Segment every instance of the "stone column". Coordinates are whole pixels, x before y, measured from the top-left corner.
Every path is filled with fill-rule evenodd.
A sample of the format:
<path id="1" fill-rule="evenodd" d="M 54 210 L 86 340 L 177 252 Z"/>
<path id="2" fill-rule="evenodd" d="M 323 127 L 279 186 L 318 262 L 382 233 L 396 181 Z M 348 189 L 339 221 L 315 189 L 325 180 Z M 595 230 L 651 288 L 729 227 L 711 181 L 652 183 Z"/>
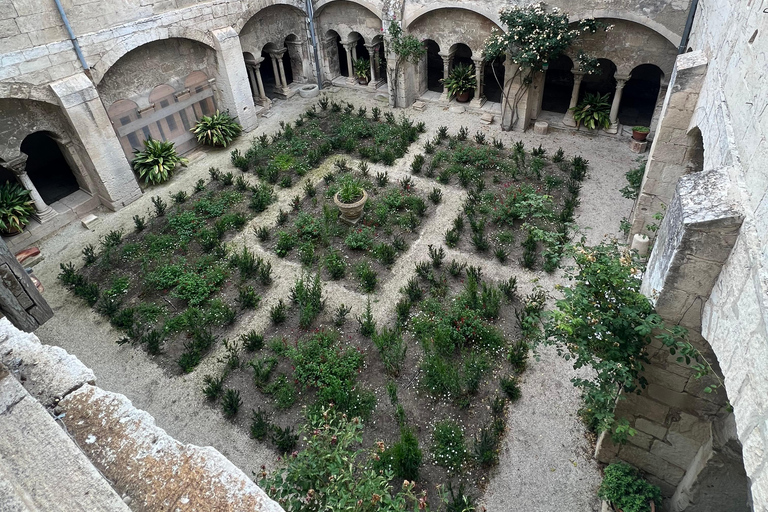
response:
<path id="1" fill-rule="evenodd" d="M 573 117 L 573 112 L 571 109 L 577 107 L 580 88 L 581 83 L 585 73 L 582 71 L 575 70 L 571 72 L 574 76 L 574 83 L 569 108 L 562 121 L 565 126 L 576 127 L 577 124 Z"/>
<path id="2" fill-rule="evenodd" d="M 618 114 L 620 106 L 623 89 L 629 78 L 627 75 L 614 75 L 617 82 L 615 93 L 614 95 L 610 112 L 610 120 L 611 124 L 610 127 L 605 130 L 607 133 L 614 134 L 618 133 Z"/>
<path id="3" fill-rule="evenodd" d="M 102 203 L 111 209 L 116 210 L 132 202 L 142 194 L 106 111 L 97 91 L 90 79 L 82 72 L 50 84 L 51 89 L 62 108 L 63 112 L 85 152 L 85 171 L 92 175 L 95 188 L 91 192 L 98 196 Z M 241 50 L 238 54 L 239 62 L 245 71 Z M 247 80 L 243 74 L 243 81 Z"/>
<path id="4" fill-rule="evenodd" d="M 289 94 L 290 90 L 287 83 L 284 66 L 283 57 L 288 48 L 284 48 L 275 52 L 275 57 L 278 65 L 280 77 L 280 81 L 282 85 L 282 90 L 284 94 Z"/>
<path id="5" fill-rule="evenodd" d="M 455 52 L 446 52 L 448 53 L 439 52 L 438 55 L 443 59 L 444 67 L 444 80 L 448 79 L 452 67 L 452 63 Z M 446 101 L 446 102 L 450 100 L 450 96 L 446 87 L 444 85 L 444 90 L 440 98 L 441 101 Z"/>
<path id="6" fill-rule="evenodd" d="M 257 85 L 255 76 L 254 67 L 251 65 L 246 64 L 246 69 L 247 69 L 252 96 L 254 99 L 258 97 L 259 93 L 259 90 Z"/>
<path id="7" fill-rule="evenodd" d="M 228 27 L 211 31 L 214 47 L 217 53 L 216 88 L 219 94 L 220 110 L 228 110 L 231 115 L 238 120 L 245 131 L 249 131 L 256 127 L 257 121 L 256 110 L 248 83 L 248 78 L 239 37 L 233 28 Z"/>
<path id="8" fill-rule="evenodd" d="M 340 56 L 338 53 L 336 36 L 335 36 L 324 39 L 325 62 L 326 66 L 326 77 L 328 80 L 332 80 L 340 75 L 340 71 L 339 62 Z"/>
<path id="9" fill-rule="evenodd" d="M 293 81 L 297 83 L 307 83 L 307 76 L 313 74 L 306 71 L 310 66 L 306 59 L 304 50 L 305 42 L 297 40 L 295 41 L 286 41 L 286 45 L 288 49 L 289 56 L 291 57 L 291 66 L 293 77 Z"/>
<path id="10" fill-rule="evenodd" d="M 273 52 L 269 52 L 271 59 L 272 66 L 275 79 L 275 89 L 282 89 L 282 85 L 279 72 L 276 58 Z"/>
<path id="11" fill-rule="evenodd" d="M 344 49 L 345 47 L 348 68 L 348 72 L 347 83 L 352 84 L 356 83 L 356 78 L 354 74 L 353 61 L 353 51 L 355 42 L 348 42 L 343 44 Z"/>
<path id="12" fill-rule="evenodd" d="M 271 106 L 271 101 L 266 95 L 264 87 L 262 78 L 260 72 L 260 68 L 261 62 L 264 62 L 262 57 L 261 60 L 254 64 L 253 68 L 257 83 L 258 91 L 259 96 L 261 105 L 267 107 Z"/>
<path id="13" fill-rule="evenodd" d="M 18 181 L 24 188 L 30 192 L 30 198 L 34 204 L 35 212 L 32 217 L 41 223 L 43 223 L 58 215 L 42 198 L 34 184 L 26 171 L 26 166 L 28 155 L 21 153 L 20 155 L 7 163 L 8 167 L 16 176 Z"/>
<path id="14" fill-rule="evenodd" d="M 379 53 L 380 43 L 375 43 L 365 45 L 369 52 L 370 60 L 370 70 L 371 74 L 370 81 L 368 85 L 374 91 L 383 81 L 379 74 Z"/>
<path id="15" fill-rule="evenodd" d="M 470 103 L 470 107 L 480 108 L 484 104 L 486 100 L 483 96 L 484 60 L 482 57 L 473 57 L 472 59 L 475 66 L 476 74 L 476 81 L 477 85 L 475 89 L 474 97 Z"/>

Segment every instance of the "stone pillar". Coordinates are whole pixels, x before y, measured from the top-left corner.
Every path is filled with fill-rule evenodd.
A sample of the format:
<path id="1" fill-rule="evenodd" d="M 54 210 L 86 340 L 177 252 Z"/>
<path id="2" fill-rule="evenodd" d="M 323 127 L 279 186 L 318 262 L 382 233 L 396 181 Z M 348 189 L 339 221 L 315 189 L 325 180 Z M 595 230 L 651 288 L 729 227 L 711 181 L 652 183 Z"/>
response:
<path id="1" fill-rule="evenodd" d="M 231 116 L 237 119 L 245 131 L 251 131 L 257 124 L 256 110 L 248 83 L 248 78 L 239 37 L 236 31 L 230 27 L 210 31 L 211 32 L 217 56 L 216 88 L 219 93 L 220 110 L 228 110 Z"/>
<path id="2" fill-rule="evenodd" d="M 343 44 L 344 49 L 345 47 L 348 68 L 348 72 L 347 83 L 352 84 L 356 83 L 356 78 L 354 73 L 353 60 L 353 53 L 352 53 L 355 43 L 356 42 L 348 42 Z"/>
<path id="3" fill-rule="evenodd" d="M 294 82 L 299 83 L 307 83 L 307 77 L 313 73 L 306 71 L 312 67 L 309 59 L 305 58 L 305 52 L 304 50 L 306 41 L 294 40 L 296 41 L 286 41 L 285 44 L 286 44 L 291 61 L 291 68 Z"/>
<path id="4" fill-rule="evenodd" d="M 116 210 L 132 202 L 141 196 L 141 191 L 123 151 L 107 113 L 96 89 L 90 79 L 83 72 L 52 83 L 50 86 L 64 113 L 87 155 L 86 169 L 93 177 L 95 188 L 92 192 L 99 197 L 102 203 L 110 209 Z M 242 52 L 238 52 L 239 61 L 244 70 Z M 247 88 L 247 82 L 242 84 Z"/>
<path id="5" fill-rule="evenodd" d="M 30 193 L 30 198 L 34 204 L 35 212 L 32 217 L 41 223 L 48 221 L 58 214 L 44 201 L 36 187 L 28 175 L 26 169 L 26 165 L 28 156 L 21 152 L 19 156 L 10 161 L 6 164 L 15 175 L 20 184 Z"/>
<path id="6" fill-rule="evenodd" d="M 615 93 L 614 95 L 610 112 L 610 119 L 611 125 L 605 131 L 610 134 L 617 134 L 619 125 L 618 120 L 618 114 L 620 106 L 623 89 L 629 77 L 625 75 L 622 76 L 618 75 L 614 75 L 617 83 Z"/>
<path id="7" fill-rule="evenodd" d="M 246 67 L 248 74 L 252 97 L 255 98 L 259 97 L 259 90 L 256 81 L 254 67 L 251 65 L 246 64 Z"/>
<path id="8" fill-rule="evenodd" d="M 438 55 L 443 59 L 444 67 L 444 74 L 443 78 L 445 81 L 449 77 L 455 52 L 446 52 L 448 53 L 439 52 Z M 450 100 L 450 96 L 446 87 L 444 85 L 444 90 L 440 98 L 441 101 L 446 101 L 446 102 Z"/>
<path id="9" fill-rule="evenodd" d="M 258 92 L 259 97 L 261 105 L 268 108 L 271 104 L 271 100 L 267 97 L 265 91 L 262 78 L 260 72 L 260 66 L 263 61 L 263 56 L 261 60 L 256 62 L 253 67 L 255 77 L 257 82 Z"/>
<path id="10" fill-rule="evenodd" d="M 585 73 L 582 71 L 575 70 L 571 72 L 574 76 L 574 81 L 571 98 L 568 111 L 566 113 L 562 121 L 565 126 L 576 127 L 577 125 L 576 121 L 574 120 L 572 108 L 577 107 L 580 88 L 581 83 Z"/>
<path id="11" fill-rule="evenodd" d="M 325 63 L 326 68 L 325 76 L 329 81 L 336 77 L 340 76 L 340 69 L 339 62 L 340 56 L 338 53 L 338 49 L 336 35 L 323 40 L 324 45 Z"/>
<path id="12" fill-rule="evenodd" d="M 376 56 L 378 52 L 378 44 L 377 43 L 373 44 L 364 44 L 369 53 L 370 69 L 370 78 L 368 86 L 370 89 L 375 90 L 379 83 L 377 70 L 376 65 Z"/>
<path id="13" fill-rule="evenodd" d="M 474 97 L 470 103 L 470 107 L 480 108 L 484 104 L 486 100 L 483 95 L 484 67 L 484 59 L 481 57 L 473 57 L 472 59 L 475 66 L 476 74 L 476 81 L 477 85 L 474 92 Z"/>
<path id="14" fill-rule="evenodd" d="M 652 224 L 654 214 L 661 211 L 672 199 L 679 178 L 687 173 L 686 160 L 689 149 L 689 143 L 687 135 L 707 69 L 707 59 L 701 50 L 682 54 L 677 57 L 656 131 L 649 154 L 639 196 L 634 204 L 630 220 L 632 226 L 629 235 L 630 239 L 637 233 L 648 234 L 647 225 Z"/>
<path id="15" fill-rule="evenodd" d="M 284 55 L 287 50 L 288 49 L 284 48 L 280 50 L 275 52 L 275 57 L 278 65 L 282 92 L 287 95 L 290 91 L 287 81 L 285 73 L 283 58 Z"/>
<path id="16" fill-rule="evenodd" d="M 274 56 L 273 52 L 268 52 L 270 56 L 274 75 L 275 79 L 275 88 L 276 92 L 282 89 L 282 85 L 278 68 L 277 61 L 276 57 Z"/>

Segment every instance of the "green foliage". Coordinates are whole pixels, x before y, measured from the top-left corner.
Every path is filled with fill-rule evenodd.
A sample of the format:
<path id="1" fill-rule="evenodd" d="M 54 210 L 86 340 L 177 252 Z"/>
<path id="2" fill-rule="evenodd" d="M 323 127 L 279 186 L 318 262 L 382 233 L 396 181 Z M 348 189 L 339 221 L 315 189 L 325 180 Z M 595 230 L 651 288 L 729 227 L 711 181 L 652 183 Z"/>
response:
<path id="1" fill-rule="evenodd" d="M 297 279 L 291 293 L 291 300 L 299 309 L 299 326 L 303 329 L 307 329 L 321 312 L 323 310 L 325 302 L 322 297 L 322 283 L 318 274 L 313 278 L 303 276 Z"/>
<path id="2" fill-rule="evenodd" d="M 203 392 L 207 400 L 211 401 L 215 401 L 222 395 L 224 388 L 223 389 L 224 376 L 214 377 L 210 375 L 204 375 L 204 381 L 205 385 L 203 388 Z"/>
<path id="3" fill-rule="evenodd" d="M 30 196 L 30 192 L 17 183 L 8 181 L 0 185 L 0 230 L 4 233 L 20 231 L 28 224 L 30 216 L 35 212 L 34 204 Z"/>
<path id="4" fill-rule="evenodd" d="M 411 430 L 406 427 L 401 430 L 401 438 L 392 446 L 383 452 L 381 456 L 382 462 L 385 467 L 389 466 L 394 472 L 395 476 L 409 480 L 417 480 L 419 476 L 419 468 L 423 458 L 421 450 L 418 445 L 418 440 Z"/>
<path id="5" fill-rule="evenodd" d="M 386 371 L 391 377 L 397 377 L 400 373 L 406 354 L 407 346 L 399 332 L 385 328 L 372 337 L 374 344 L 379 352 Z"/>
<path id="6" fill-rule="evenodd" d="M 361 58 L 353 61 L 353 66 L 354 74 L 357 78 L 368 79 L 370 72 L 370 60 Z"/>
<path id="7" fill-rule="evenodd" d="M 208 146 L 219 147 L 226 147 L 241 133 L 242 129 L 240 125 L 230 116 L 228 112 L 220 112 L 217 110 L 215 114 L 209 117 L 204 115 L 199 119 L 192 130 L 198 142 Z"/>
<path id="8" fill-rule="evenodd" d="M 144 150 L 135 149 L 132 164 L 133 169 L 145 183 L 150 185 L 163 183 L 168 180 L 179 165 L 184 166 L 188 163 L 187 159 L 181 157 L 177 154 L 173 141 L 159 141 L 149 138 L 144 141 Z"/>
<path id="9" fill-rule="evenodd" d="M 235 389 L 229 388 L 224 393 L 222 400 L 222 409 L 226 418 L 231 419 L 237 416 L 242 402 L 239 391 Z"/>
<path id="10" fill-rule="evenodd" d="M 261 441 L 265 439 L 270 432 L 270 424 L 266 413 L 259 408 L 258 411 L 254 410 L 252 412 L 252 420 L 250 428 L 250 436 L 254 439 Z"/>
<path id="11" fill-rule="evenodd" d="M 695 348 L 687 340 L 687 332 L 683 327 L 666 325 L 655 311 L 649 299 L 639 291 L 641 282 L 638 277 L 641 267 L 631 252 L 621 249 L 611 242 L 592 247 L 578 245 L 572 252 L 576 267 L 566 274 L 572 286 L 561 288 L 564 298 L 556 302 L 557 308 L 545 319 L 544 342 L 555 346 L 560 354 L 573 362 L 575 368 L 591 366 L 595 372 L 593 378 L 573 379 L 573 384 L 582 389 L 584 404 L 580 412 L 589 427 L 598 432 L 613 430 L 618 424 L 613 411 L 621 390 L 638 393 L 647 384 L 641 373 L 648 360 L 647 345 L 656 338 L 673 354 L 677 354 L 679 362 L 693 365 L 699 375 L 708 374 L 710 367 Z M 634 432 L 623 428 L 616 440 L 620 442 Z"/>
<path id="12" fill-rule="evenodd" d="M 247 351 L 251 352 L 259 350 L 263 347 L 264 343 L 264 336 L 258 333 L 254 330 L 249 330 L 248 332 L 241 335 L 240 340 Z"/>
<path id="13" fill-rule="evenodd" d="M 375 270 L 374 271 L 366 260 L 358 264 L 354 269 L 361 284 L 361 287 L 366 293 L 370 293 L 374 291 L 378 282 L 378 276 Z"/>
<path id="14" fill-rule="evenodd" d="M 358 316 L 357 320 L 360 325 L 360 332 L 363 336 L 368 337 L 373 336 L 376 332 L 376 322 L 373 316 L 371 302 L 369 297 L 368 299 L 365 312 L 360 316 Z"/>
<path id="15" fill-rule="evenodd" d="M 332 280 L 337 280 L 343 278 L 346 272 L 347 265 L 341 255 L 338 251 L 332 251 L 326 255 L 325 262 L 325 266 Z"/>
<path id="16" fill-rule="evenodd" d="M 641 477 L 637 469 L 625 463 L 621 462 L 608 465 L 604 471 L 604 477 L 597 495 L 602 499 L 608 501 L 616 508 L 626 512 L 651 512 L 651 502 L 655 502 L 657 510 L 661 505 L 662 499 L 660 488 L 649 483 Z"/>
<path id="17" fill-rule="evenodd" d="M 507 396 L 511 402 L 513 402 L 519 399 L 521 395 L 521 391 L 517 379 L 513 376 L 501 378 L 500 385 L 502 390 Z"/>
<path id="18" fill-rule="evenodd" d="M 441 79 L 441 81 L 448 92 L 452 95 L 460 95 L 476 88 L 476 75 L 474 66 L 457 63 L 451 70 L 448 77 L 444 79 Z"/>
<path id="19" fill-rule="evenodd" d="M 625 173 L 628 185 L 620 190 L 620 192 L 624 198 L 631 199 L 636 199 L 639 193 L 645 170 L 645 162 L 644 162 L 635 168 Z"/>
<path id="20" fill-rule="evenodd" d="M 449 472 L 455 474 L 460 472 L 467 457 L 467 452 L 463 430 L 458 423 L 452 420 L 444 420 L 435 424 L 432 436 L 432 443 L 431 450 L 432 456 L 436 464 L 446 468 Z"/>
<path id="21" fill-rule="evenodd" d="M 610 108 L 611 110 L 610 96 L 607 92 L 605 95 L 587 93 L 582 101 L 577 104 L 577 106 L 572 108 L 573 113 L 573 117 L 577 124 L 577 128 L 582 122 L 587 129 L 592 130 L 600 128 L 607 128 L 611 125 L 610 116 Z"/>

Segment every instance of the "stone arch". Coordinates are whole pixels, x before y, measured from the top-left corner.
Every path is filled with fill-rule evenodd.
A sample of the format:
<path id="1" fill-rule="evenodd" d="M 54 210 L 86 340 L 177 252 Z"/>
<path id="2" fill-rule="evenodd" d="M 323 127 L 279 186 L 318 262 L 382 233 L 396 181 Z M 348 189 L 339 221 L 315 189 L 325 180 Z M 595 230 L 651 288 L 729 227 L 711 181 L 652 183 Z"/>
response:
<path id="1" fill-rule="evenodd" d="M 648 17 L 636 14 L 628 10 L 596 9 L 583 12 L 578 10 L 570 13 L 569 20 L 572 22 L 577 22 L 589 18 L 601 19 L 605 18 L 609 19 L 612 18 L 636 23 L 652 30 L 659 34 L 676 47 L 681 43 L 682 35 L 674 32 L 663 25 Z"/>
<path id="2" fill-rule="evenodd" d="M 0 82 L 0 98 L 5 99 L 30 100 L 42 102 L 58 106 L 59 104 L 55 95 L 52 91 L 49 86 L 33 85 L 33 84 L 18 82 Z"/>
<path id="3" fill-rule="evenodd" d="M 145 134 L 142 130 L 132 131 L 120 132 L 119 127 L 128 125 L 138 119 L 138 106 L 133 100 L 122 99 L 111 104 L 107 110 L 108 115 L 113 124 L 118 132 L 118 138 L 126 156 L 131 155 L 134 149 L 140 149 L 143 141 L 149 137 L 149 130 Z"/>
<path id="4" fill-rule="evenodd" d="M 471 11 L 493 22 L 499 28 L 501 28 L 501 22 L 497 12 L 477 6 L 465 4 L 440 3 L 435 5 L 426 6 L 405 15 L 403 19 L 403 30 L 407 29 L 416 21 L 423 16 L 433 11 L 441 9 L 455 9 Z"/>
<path id="5" fill-rule="evenodd" d="M 473 54 L 480 55 L 487 37 L 491 35 L 492 31 L 500 29 L 497 18 L 476 9 L 472 9 L 462 6 L 442 6 L 425 9 L 419 16 L 413 18 L 408 27 L 408 32 L 421 40 L 429 39 L 435 41 L 440 47 L 442 51 L 448 53 L 454 45 L 461 43 L 470 48 Z"/>
<path id="6" fill-rule="evenodd" d="M 659 93 L 661 89 L 661 83 L 664 77 L 663 71 L 656 64 L 641 64 L 633 69 L 630 73 L 630 79 L 626 82 L 623 92 L 622 101 L 619 111 L 619 121 L 626 126 L 633 126 L 638 125 L 650 127 L 659 101 Z"/>
<path id="7" fill-rule="evenodd" d="M 63 139 L 55 133 L 45 130 L 34 132 L 26 136 L 20 146 L 20 151 L 27 155 L 25 171 L 40 194 L 44 202 L 49 205 L 62 199 L 79 190 L 80 186 L 75 172 L 66 156 L 66 151 L 62 146 Z"/>
<path id="8" fill-rule="evenodd" d="M 142 31 L 120 38 L 108 52 L 102 56 L 100 60 L 91 67 L 91 72 L 94 85 L 99 85 L 109 70 L 123 57 L 130 52 L 140 47 L 153 42 L 169 39 L 188 39 L 199 43 L 214 51 L 213 38 L 211 34 L 191 27 L 176 26 L 167 28 Z"/>
<path id="9" fill-rule="evenodd" d="M 370 2 L 366 0 L 344 0 L 358 5 L 365 8 L 376 16 L 380 20 L 383 18 L 377 13 L 381 13 L 383 10 L 383 4 L 376 3 Z M 317 17 L 324 8 L 330 4 L 331 4 L 340 0 L 322 0 L 315 5 L 315 16 Z"/>
<path id="10" fill-rule="evenodd" d="M 344 42 L 349 41 L 349 35 L 354 32 L 358 33 L 367 41 L 371 41 L 376 36 L 382 33 L 382 22 L 377 10 L 371 8 L 375 6 L 367 6 L 361 3 L 350 0 L 336 0 L 323 4 L 322 8 L 317 8 L 315 16 L 320 33 L 331 29 L 341 35 Z M 340 60 L 345 59 L 342 54 Z"/>
<path id="11" fill-rule="evenodd" d="M 233 26 L 234 30 L 239 34 L 251 19 L 261 11 L 269 7 L 276 6 L 287 6 L 292 7 L 300 11 L 306 17 L 306 12 L 304 9 L 304 2 L 297 0 L 293 1 L 287 0 L 260 0 L 253 5 L 247 8 L 238 19 Z"/>
<path id="12" fill-rule="evenodd" d="M 598 93 L 604 95 L 609 93 L 609 101 L 612 99 L 616 88 L 616 83 L 615 75 L 617 70 L 617 66 L 612 60 L 604 58 L 598 58 L 599 67 L 597 72 L 590 74 L 584 75 L 580 89 L 579 102 L 588 93 Z"/>

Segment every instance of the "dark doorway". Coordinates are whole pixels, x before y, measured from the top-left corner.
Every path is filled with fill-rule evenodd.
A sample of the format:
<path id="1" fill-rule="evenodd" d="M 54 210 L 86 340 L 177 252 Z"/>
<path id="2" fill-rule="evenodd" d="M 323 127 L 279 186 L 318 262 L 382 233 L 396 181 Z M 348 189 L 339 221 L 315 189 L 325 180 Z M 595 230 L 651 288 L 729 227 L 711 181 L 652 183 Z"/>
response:
<path id="1" fill-rule="evenodd" d="M 346 48 L 342 45 L 340 36 L 338 36 L 337 43 L 337 50 L 339 59 L 339 66 L 340 76 L 350 77 L 350 71 L 348 66 Z"/>
<path id="2" fill-rule="evenodd" d="M 286 85 L 293 83 L 293 79 L 292 64 L 291 58 L 289 54 L 290 52 L 286 50 L 283 55 L 282 59 L 283 65 L 286 81 Z"/>
<path id="3" fill-rule="evenodd" d="M 621 124 L 628 126 L 650 126 L 658 98 L 661 79 L 663 74 L 660 68 L 651 64 L 645 64 L 637 67 L 631 72 L 631 77 L 627 82 L 624 88 L 619 111 L 619 120 Z"/>
<path id="4" fill-rule="evenodd" d="M 80 187 L 57 143 L 46 132 L 37 132 L 27 136 L 23 141 L 20 148 L 22 152 L 28 155 L 26 166 L 26 171 L 43 199 L 49 205 L 77 191 Z"/>
<path id="5" fill-rule="evenodd" d="M 581 101 L 587 93 L 595 94 L 598 93 L 602 95 L 609 94 L 608 102 L 610 102 L 615 94 L 616 82 L 614 76 L 616 72 L 616 66 L 610 60 L 604 59 L 598 59 L 599 65 L 596 72 L 584 75 L 580 90 L 579 101 Z"/>
<path id="6" fill-rule="evenodd" d="M 379 61 L 378 77 L 386 83 L 388 79 L 387 75 L 386 60 L 383 41 L 380 41 L 378 47 L 378 63 Z"/>
<path id="7" fill-rule="evenodd" d="M 466 45 L 462 43 L 458 43 L 451 48 L 455 51 L 453 59 L 452 66 L 456 66 L 458 64 L 462 64 L 474 67 L 474 64 L 471 58 L 472 56 L 472 52 L 470 48 Z"/>
<path id="8" fill-rule="evenodd" d="M 425 40 L 424 45 L 427 51 L 426 56 L 427 88 L 428 90 L 442 93 L 444 89 L 442 82 L 444 66 L 442 57 L 439 54 L 440 49 L 438 44 L 432 40 Z"/>
<path id="9" fill-rule="evenodd" d="M 275 48 L 274 44 L 268 43 L 262 51 L 261 55 L 264 59 L 260 66 L 262 81 L 267 97 L 271 99 L 277 98 L 275 92 L 276 92 L 277 78 L 276 78 L 271 55 L 268 51 Z"/>
<path id="10" fill-rule="evenodd" d="M 502 101 L 502 89 L 504 82 L 504 63 L 505 57 L 503 56 L 490 62 L 485 62 L 484 67 L 484 81 L 483 94 L 487 101 L 499 103 Z"/>
<path id="11" fill-rule="evenodd" d="M 573 66 L 572 60 L 567 55 L 561 55 L 549 63 L 546 73 L 542 101 L 542 110 L 560 113 L 567 113 L 570 103 L 574 81 L 574 77 L 572 72 Z"/>

